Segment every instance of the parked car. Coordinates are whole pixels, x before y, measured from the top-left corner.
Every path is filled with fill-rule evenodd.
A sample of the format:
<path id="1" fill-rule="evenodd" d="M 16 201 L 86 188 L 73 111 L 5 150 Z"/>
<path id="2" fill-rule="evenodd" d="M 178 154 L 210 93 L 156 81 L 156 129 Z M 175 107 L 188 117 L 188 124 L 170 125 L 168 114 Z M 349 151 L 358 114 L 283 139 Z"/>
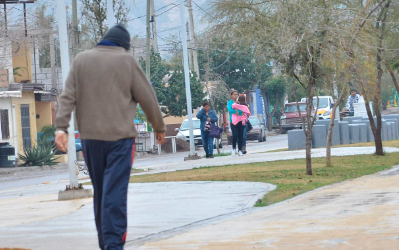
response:
<path id="1" fill-rule="evenodd" d="M 180 128 L 176 128 L 175 131 L 178 132 L 176 136 L 176 138 L 184 140 L 188 142 L 189 142 L 189 126 L 188 119 L 185 119 L 181 125 Z M 193 123 L 193 127 L 194 141 L 195 145 L 199 146 L 203 146 L 202 142 L 200 126 L 200 120 L 196 118 L 192 118 Z M 217 143 L 215 142 L 218 141 L 219 147 L 220 148 L 222 148 L 222 140 L 220 139 L 214 139 L 214 147 L 216 148 Z"/>
<path id="2" fill-rule="evenodd" d="M 259 120 L 256 116 L 250 116 L 249 119 L 250 122 L 253 127 L 253 128 L 251 131 L 247 132 L 247 141 L 252 140 L 258 140 L 258 142 L 261 142 L 266 141 L 266 136 L 265 127 Z M 231 144 L 232 140 L 232 132 L 230 127 L 229 126 L 228 139 L 229 145 Z"/>
<path id="3" fill-rule="evenodd" d="M 290 103 L 286 103 L 284 109 L 284 111 L 281 117 L 281 121 L 280 132 L 283 134 L 287 133 L 288 130 L 297 129 L 301 129 L 303 125 L 302 120 L 299 114 L 298 107 L 299 105 L 299 109 L 302 117 L 306 117 L 307 114 L 306 109 L 306 102 L 298 102 L 298 106 L 296 102 L 292 102 Z M 315 114 L 315 110 L 313 108 L 312 113 L 312 117 L 318 114 Z"/>
<path id="4" fill-rule="evenodd" d="M 75 131 L 75 140 L 76 152 L 82 151 L 81 140 L 80 141 L 80 136 L 78 131 Z M 39 142 L 43 133 L 39 132 L 38 134 L 37 132 L 37 139 Z M 53 137 L 49 138 L 50 141 L 51 139 L 52 144 L 55 146 L 54 140 L 56 139 Z M 63 153 L 57 150 L 57 153 L 55 154 L 61 154 Z"/>

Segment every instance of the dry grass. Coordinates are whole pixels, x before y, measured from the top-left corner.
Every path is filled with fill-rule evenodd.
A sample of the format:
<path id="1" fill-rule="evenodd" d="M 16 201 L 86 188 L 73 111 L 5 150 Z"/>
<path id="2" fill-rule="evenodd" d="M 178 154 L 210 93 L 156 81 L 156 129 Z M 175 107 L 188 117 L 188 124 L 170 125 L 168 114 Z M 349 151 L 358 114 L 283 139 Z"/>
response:
<path id="1" fill-rule="evenodd" d="M 158 174 L 137 176 L 132 176 L 130 182 L 164 182 L 187 181 L 243 181 L 271 183 L 277 185 L 277 189 L 265 195 L 261 203 L 256 206 L 266 206 L 323 186 L 366 175 L 375 173 L 388 168 L 399 163 L 399 153 L 391 153 L 384 156 L 368 155 L 347 156 L 339 157 L 332 157 L 333 167 L 329 168 L 325 167 L 325 158 L 315 158 L 312 160 L 313 170 L 313 176 L 305 175 L 305 159 L 277 161 L 273 162 L 257 163 L 238 165 L 231 165 L 219 167 L 205 167 L 191 170 L 171 172 Z"/>
<path id="2" fill-rule="evenodd" d="M 373 142 L 366 142 L 368 143 L 364 143 L 350 144 L 342 145 L 332 146 L 332 148 L 347 147 L 371 147 L 375 146 L 375 143 Z M 386 147 L 394 147 L 399 148 L 399 140 L 393 140 L 391 141 L 383 141 L 383 146 Z M 278 152 L 288 151 L 288 148 L 283 148 L 285 149 L 270 150 L 272 151 L 261 152 L 261 153 L 265 153 Z"/>

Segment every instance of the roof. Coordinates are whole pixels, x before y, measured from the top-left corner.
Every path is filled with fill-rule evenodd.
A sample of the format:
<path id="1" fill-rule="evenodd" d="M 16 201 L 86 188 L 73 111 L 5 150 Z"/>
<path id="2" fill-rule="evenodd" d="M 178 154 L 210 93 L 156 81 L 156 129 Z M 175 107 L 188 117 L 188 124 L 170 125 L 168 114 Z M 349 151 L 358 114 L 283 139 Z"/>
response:
<path id="1" fill-rule="evenodd" d="M 23 83 L 22 86 L 22 90 L 25 91 L 43 91 L 45 89 L 45 85 L 44 84 L 32 83 Z"/>
<path id="2" fill-rule="evenodd" d="M 2 4 L 6 3 L 7 4 L 11 4 L 26 3 L 35 3 L 36 0 L 27 0 L 23 1 L 19 0 L 0 0 L 1 5 Z"/>

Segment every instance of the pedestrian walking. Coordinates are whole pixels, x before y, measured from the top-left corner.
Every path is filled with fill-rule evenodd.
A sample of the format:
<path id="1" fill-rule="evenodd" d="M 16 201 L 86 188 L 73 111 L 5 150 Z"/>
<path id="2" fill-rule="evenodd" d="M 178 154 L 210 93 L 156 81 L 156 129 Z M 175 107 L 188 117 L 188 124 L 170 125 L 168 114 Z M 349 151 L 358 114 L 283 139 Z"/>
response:
<path id="1" fill-rule="evenodd" d="M 129 53 L 130 43 L 130 34 L 123 25 L 119 24 L 110 29 L 105 35 L 102 41 L 93 49 L 78 54 L 74 60 L 60 99 L 60 106 L 56 119 L 56 125 L 57 129 L 55 142 L 59 150 L 66 152 L 68 142 L 67 131 L 72 112 L 76 107 L 76 114 L 85 160 L 94 189 L 94 213 L 99 245 L 102 250 L 122 250 L 125 243 L 127 232 L 127 193 L 132 164 L 132 149 L 137 133 L 134 124 L 137 105 L 139 104 L 152 126 L 155 133 L 156 142 L 162 145 L 165 141 L 165 126 L 156 96 L 150 83 L 133 55 Z"/>
<path id="2" fill-rule="evenodd" d="M 243 136 L 242 151 L 243 154 L 246 154 L 247 152 L 246 147 L 247 135 L 249 123 L 248 121 L 245 125 Z M 248 108 L 248 103 L 246 101 L 246 96 L 244 94 L 240 94 L 245 98 L 245 103 L 247 106 Z"/>
<path id="3" fill-rule="evenodd" d="M 206 154 L 206 158 L 214 158 L 213 154 L 214 144 L 213 145 L 214 138 L 210 135 L 211 127 L 211 123 L 215 124 L 218 120 L 218 117 L 214 111 L 210 109 L 210 105 L 208 101 L 205 101 L 202 105 L 203 108 L 201 110 L 197 115 L 196 117 L 200 120 L 200 124 L 201 136 L 204 150 Z"/>
<path id="4" fill-rule="evenodd" d="M 251 114 L 249 110 L 245 100 L 245 96 L 242 95 L 238 97 L 238 103 L 234 103 L 232 104 L 232 108 L 243 113 L 241 115 L 236 112 L 236 113 L 232 115 L 232 124 L 237 128 L 238 134 L 238 155 L 241 156 L 243 155 L 242 149 L 243 150 L 244 133 L 248 122 L 248 118 Z M 234 137 L 233 139 L 233 144 L 234 142 Z"/>
<path id="5" fill-rule="evenodd" d="M 229 112 L 230 116 L 229 118 L 231 131 L 232 131 L 232 135 L 233 139 L 232 144 L 232 155 L 235 156 L 237 151 L 236 147 L 237 145 L 237 141 L 239 136 L 238 133 L 238 127 L 232 124 L 232 115 L 235 114 L 242 115 L 242 111 L 238 110 L 238 111 L 232 108 L 232 105 L 237 102 L 238 96 L 238 91 L 233 89 L 230 93 L 231 95 L 231 99 L 227 104 L 227 108 Z"/>

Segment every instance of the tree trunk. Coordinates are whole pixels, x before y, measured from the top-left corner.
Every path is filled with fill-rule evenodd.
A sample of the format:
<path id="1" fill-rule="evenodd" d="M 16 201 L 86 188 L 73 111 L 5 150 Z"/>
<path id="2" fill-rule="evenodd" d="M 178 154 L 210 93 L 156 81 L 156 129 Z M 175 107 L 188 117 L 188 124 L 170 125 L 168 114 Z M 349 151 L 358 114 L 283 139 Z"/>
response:
<path id="1" fill-rule="evenodd" d="M 397 92 L 399 93 L 399 87 L 395 74 L 391 68 L 389 64 L 390 63 L 386 63 L 386 67 L 388 71 L 390 74 L 395 86 Z"/>
<path id="2" fill-rule="evenodd" d="M 268 105 L 267 106 L 265 102 L 264 109 L 265 107 L 265 112 L 267 116 L 267 122 L 268 120 L 267 128 L 268 126 L 268 131 L 272 131 L 272 120 L 273 116 L 272 118 Z M 266 101 L 266 96 L 263 92 L 261 92 L 262 98 L 263 96 L 264 101 Z M 267 100 L 269 100 L 269 96 L 268 98 Z"/>
<path id="3" fill-rule="evenodd" d="M 276 94 L 276 101 L 274 106 L 273 111 L 268 117 L 270 120 L 268 126 L 268 131 L 272 131 L 273 125 L 273 118 L 276 111 L 277 106 L 278 104 L 279 96 L 280 95 Z"/>
<path id="4" fill-rule="evenodd" d="M 311 154 L 312 136 L 312 129 L 309 130 L 309 128 L 305 131 L 306 139 L 306 174 L 308 175 L 312 175 L 312 163 Z"/>
<path id="5" fill-rule="evenodd" d="M 251 110 L 251 100 L 250 89 L 246 90 L 246 99 L 248 106 L 249 110 Z M 255 113 L 254 115 L 256 115 Z"/>
<path id="6" fill-rule="evenodd" d="M 306 174 L 308 175 L 312 175 L 311 154 L 312 135 L 312 131 L 314 123 L 314 118 L 312 121 L 311 116 L 311 112 L 313 109 L 313 99 L 314 89 L 315 87 L 308 86 L 307 89 L 307 103 L 306 112 L 307 110 L 306 118 L 302 117 L 302 115 L 299 107 L 297 94 L 295 86 L 295 82 L 294 77 L 292 81 L 292 82 L 294 90 L 294 94 L 297 105 L 298 112 L 303 124 L 303 130 L 305 134 L 306 138 Z M 312 84 L 312 80 L 309 84 L 309 85 Z M 298 81 L 300 80 L 297 77 Z M 307 127 L 304 125 L 307 124 Z"/>
<path id="7" fill-rule="evenodd" d="M 273 125 L 273 116 L 268 116 L 268 131 L 272 131 Z"/>
<path id="8" fill-rule="evenodd" d="M 341 92 L 337 101 L 334 105 L 332 111 L 332 116 L 331 114 L 332 120 L 331 118 L 330 124 L 328 130 L 327 136 L 326 151 L 326 165 L 327 167 L 331 167 L 331 146 L 332 134 L 333 128 L 335 124 L 335 118 L 336 110 L 339 106 L 339 104 L 342 100 L 348 86 L 349 85 L 345 85 Z"/>
<path id="9" fill-rule="evenodd" d="M 382 127 L 381 114 L 381 93 L 382 77 L 383 73 L 382 64 L 383 42 L 386 23 L 385 25 L 385 21 L 387 16 L 387 12 L 391 2 L 392 1 L 388 0 L 386 4 L 382 9 L 378 19 L 379 23 L 378 21 L 376 28 L 378 32 L 379 30 L 379 35 L 378 39 L 379 39 L 377 54 L 377 79 L 376 92 L 374 95 L 374 109 L 376 113 L 377 121 L 377 127 L 375 131 L 376 133 L 375 138 L 376 154 L 381 156 L 384 155 L 382 143 L 381 132 Z M 368 114 L 369 116 L 369 111 Z M 371 116 L 371 111 L 370 114 Z M 370 115 L 369 118 L 370 120 Z"/>

